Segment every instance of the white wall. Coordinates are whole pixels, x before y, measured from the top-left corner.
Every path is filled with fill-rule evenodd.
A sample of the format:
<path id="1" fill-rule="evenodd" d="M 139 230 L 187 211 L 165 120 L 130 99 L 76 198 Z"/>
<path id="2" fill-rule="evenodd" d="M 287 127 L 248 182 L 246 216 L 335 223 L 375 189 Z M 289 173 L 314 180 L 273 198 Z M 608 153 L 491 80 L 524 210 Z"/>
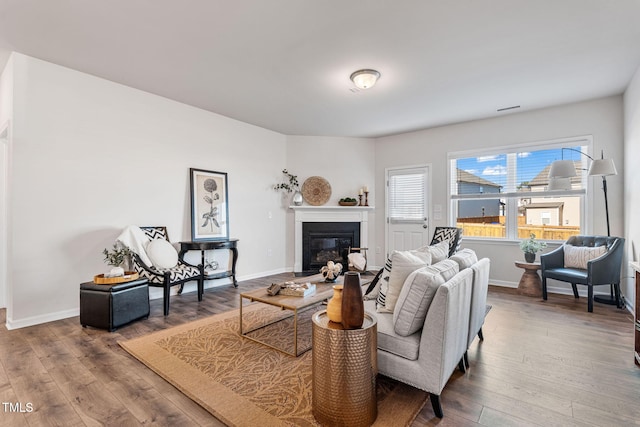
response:
<path id="1" fill-rule="evenodd" d="M 373 166 L 375 162 L 375 148 L 374 139 L 339 137 L 288 136 L 286 166 L 290 173 L 297 175 L 300 185 L 310 176 L 322 176 L 329 182 L 332 188 L 332 194 L 326 205 L 336 206 L 341 198 L 349 197 L 358 198 L 358 190 L 365 186 L 369 186 L 369 206 L 375 206 L 375 178 Z M 287 216 L 287 268 L 292 270 L 294 259 L 294 212 L 290 209 Z M 375 212 L 371 212 L 369 216 L 369 247 L 374 249 L 376 244 L 375 223 Z M 290 196 L 282 202 L 288 206 L 290 202 Z M 374 255 L 372 249 L 367 256 Z M 383 196 L 378 200 L 384 200 Z"/>
<path id="2" fill-rule="evenodd" d="M 11 146 L 11 127 L 13 115 L 13 60 L 10 58 L 0 76 L 0 308 L 7 308 L 7 317 L 11 315 L 12 309 L 6 305 L 10 295 L 10 290 L 8 286 L 9 280 L 9 272 L 7 268 L 10 256 L 8 248 L 8 243 L 10 239 L 8 202 L 9 198 L 9 185 Z"/>
<path id="3" fill-rule="evenodd" d="M 598 153 L 604 148 L 606 157 L 612 157 L 618 167 L 619 175 L 608 178 L 609 204 L 612 235 L 624 236 L 623 207 L 623 127 L 622 96 L 614 96 L 597 100 L 514 114 L 510 114 L 495 118 L 451 125 L 377 139 L 375 160 L 376 198 L 382 201 L 384 196 L 383 180 L 385 168 L 422 163 L 432 163 L 433 191 L 432 204 L 443 205 L 443 220 L 431 225 L 447 225 L 449 205 L 447 198 L 447 153 L 487 147 L 496 147 L 584 135 L 593 135 L 593 152 Z M 516 286 L 523 271 L 514 266 L 514 261 L 521 258 L 518 242 L 504 243 L 493 243 L 475 242 L 467 238 L 462 245 L 476 250 L 479 256 L 492 258 L 491 283 Z M 590 203 L 593 210 L 590 227 L 593 233 L 606 235 L 606 225 L 603 193 L 600 182 L 592 180 Z M 376 236 L 384 236 L 384 207 L 381 202 L 377 207 Z M 554 281 L 553 285 L 565 289 L 565 285 Z M 377 264 L 381 264 L 383 260 L 377 259 Z M 602 292 L 609 291 L 602 286 Z"/>
<path id="4" fill-rule="evenodd" d="M 238 272 L 241 279 L 284 271 L 286 211 L 281 209 L 279 195 L 270 188 L 279 178 L 288 143 L 283 135 L 23 55 L 14 53 L 14 102 L 11 209 L 13 234 L 11 243 L 12 313 L 7 319 L 7 327 L 19 327 L 78 314 L 79 284 L 106 270 L 101 250 L 109 246 L 126 225 L 167 225 L 172 242 L 190 239 L 189 167 L 228 172 L 231 236 L 240 238 Z"/>
<path id="5" fill-rule="evenodd" d="M 640 261 L 640 224 L 638 220 L 640 213 L 640 194 L 637 189 L 640 181 L 640 169 L 637 162 L 640 157 L 640 67 L 636 72 L 624 95 L 624 157 L 625 161 L 624 178 L 626 184 L 624 195 L 625 226 L 626 232 L 626 251 L 628 261 Z M 626 279 L 623 283 L 623 292 L 631 305 L 635 305 L 635 283 L 633 271 L 625 265 Z"/>

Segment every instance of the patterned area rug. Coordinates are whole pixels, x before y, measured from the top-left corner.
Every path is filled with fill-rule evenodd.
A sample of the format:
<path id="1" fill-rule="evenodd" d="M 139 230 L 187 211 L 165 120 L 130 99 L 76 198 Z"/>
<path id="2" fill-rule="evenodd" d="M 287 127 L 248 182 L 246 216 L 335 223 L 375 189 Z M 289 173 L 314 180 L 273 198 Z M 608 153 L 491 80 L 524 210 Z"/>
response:
<path id="1" fill-rule="evenodd" d="M 230 426 L 319 426 L 312 414 L 312 352 L 308 351 L 296 358 L 239 336 L 239 310 L 229 312 L 154 333 L 147 336 L 119 343 L 124 349 L 223 422 Z M 374 426 L 410 425 L 427 400 L 427 393 L 379 375 L 377 383 L 378 417 Z M 261 339 L 271 339 L 275 345 L 288 345 L 292 338 L 292 318 L 282 318 L 282 311 L 259 304 L 252 304 L 243 308 L 245 322 L 248 326 L 262 324 L 278 316 L 282 320 L 260 330 Z M 316 308 L 302 314 L 298 322 L 299 343 L 310 342 L 311 328 L 310 318 Z"/>

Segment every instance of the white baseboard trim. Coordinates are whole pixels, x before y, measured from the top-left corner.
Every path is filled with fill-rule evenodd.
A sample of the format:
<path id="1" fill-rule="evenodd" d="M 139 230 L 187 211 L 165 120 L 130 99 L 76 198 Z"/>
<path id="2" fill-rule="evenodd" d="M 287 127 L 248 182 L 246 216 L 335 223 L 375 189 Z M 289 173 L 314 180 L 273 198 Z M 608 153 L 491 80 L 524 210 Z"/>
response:
<path id="1" fill-rule="evenodd" d="M 502 287 L 512 288 L 516 288 L 518 287 L 518 283 L 507 281 L 503 281 L 499 280 L 489 279 L 489 284 L 492 285 Z"/>
<path id="2" fill-rule="evenodd" d="M 552 294 L 569 295 L 573 296 L 573 291 L 571 287 L 567 287 L 547 286 L 547 293 Z M 518 288 L 518 283 L 505 281 L 496 280 L 490 279 L 489 282 L 490 285 L 503 287 L 514 288 Z M 588 292 L 587 287 L 578 285 L 578 294 L 580 297 L 587 298 L 588 296 Z M 625 297 L 625 309 L 634 315 L 634 309 L 631 305 L 629 299 Z M 606 296 L 610 295 L 610 292 L 596 291 L 597 287 L 594 287 L 594 296 L 599 295 Z M 606 287 L 602 286 L 603 290 Z"/>
<path id="3" fill-rule="evenodd" d="M 15 321 L 11 319 L 7 319 L 5 325 L 8 330 L 17 329 L 36 325 L 64 319 L 72 317 L 79 316 L 79 307 L 73 309 L 52 313 L 48 313 L 35 316 L 29 317 Z M 79 322 L 77 326 L 80 326 Z"/>

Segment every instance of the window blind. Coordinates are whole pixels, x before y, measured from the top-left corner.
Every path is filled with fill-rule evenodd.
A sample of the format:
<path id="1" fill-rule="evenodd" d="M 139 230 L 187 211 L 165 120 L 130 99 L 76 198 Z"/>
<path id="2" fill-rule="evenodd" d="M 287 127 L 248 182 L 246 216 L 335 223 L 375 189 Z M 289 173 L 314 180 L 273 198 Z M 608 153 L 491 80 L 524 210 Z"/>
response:
<path id="1" fill-rule="evenodd" d="M 388 192 L 389 219 L 393 221 L 421 221 L 426 217 L 425 210 L 425 199 L 426 195 L 425 182 L 425 173 L 417 170 L 405 170 L 400 171 L 389 177 Z"/>

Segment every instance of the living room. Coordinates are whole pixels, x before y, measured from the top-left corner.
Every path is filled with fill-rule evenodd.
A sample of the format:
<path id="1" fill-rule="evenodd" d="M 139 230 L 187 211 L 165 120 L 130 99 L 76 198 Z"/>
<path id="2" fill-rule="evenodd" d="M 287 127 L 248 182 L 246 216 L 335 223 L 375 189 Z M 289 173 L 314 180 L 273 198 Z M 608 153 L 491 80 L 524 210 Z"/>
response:
<path id="1" fill-rule="evenodd" d="M 3 258 L 5 277 L 0 294 L 0 307 L 6 307 L 6 326 L 9 331 L 79 315 L 78 284 L 105 270 L 102 253 L 128 225 L 165 225 L 173 242 L 189 240 L 191 231 L 189 167 L 228 173 L 230 235 L 239 239 L 240 255 L 237 267 L 240 281 L 294 271 L 294 220 L 289 197 L 273 190 L 285 167 L 301 179 L 319 175 L 330 181 L 332 192 L 328 205 L 336 205 L 341 197 L 356 196 L 361 187 L 369 186 L 370 216 L 368 238 L 370 266 L 382 268 L 385 260 L 385 170 L 392 167 L 429 163 L 431 170 L 431 204 L 444 206 L 445 213 L 431 226 L 449 226 L 448 153 L 485 148 L 540 143 L 578 136 L 592 136 L 591 154 L 601 153 L 615 161 L 619 175 L 609 177 L 609 211 L 612 235 L 626 238 L 622 288 L 628 310 L 632 310 L 636 290 L 628 262 L 638 261 L 636 245 L 640 238 L 640 226 L 632 220 L 640 207 L 640 197 L 632 190 L 640 175 L 633 163 L 640 150 L 640 61 L 635 55 L 636 68 L 625 85 L 606 92 L 588 92 L 573 101 L 503 114 L 496 113 L 492 102 L 488 116 L 393 133 L 370 136 L 315 136 L 284 133 L 199 108 L 101 77 L 98 70 L 79 71 L 17 50 L 9 56 L 0 79 L 0 132 L 4 147 L 2 163 L 9 178 L 3 198 L 7 221 L 6 252 Z M 490 283 L 515 288 L 523 272 L 513 266 L 519 241 L 490 242 L 466 238 L 463 245 L 492 260 Z M 586 229 L 589 234 L 606 234 L 605 209 L 599 183 L 591 178 Z M 391 73 L 382 68 L 379 86 L 353 96 L 345 90 L 344 101 L 354 109 L 366 109 L 367 96 L 384 90 L 384 80 L 391 81 Z M 456 103 L 465 104 L 465 86 L 459 82 Z M 556 292 L 570 294 L 570 287 L 558 284 Z M 637 47 L 637 38 L 625 42 Z M 562 242 L 550 242 L 550 250 Z M 184 292 L 196 290 L 191 283 Z M 152 298 L 161 297 L 154 288 Z"/>

